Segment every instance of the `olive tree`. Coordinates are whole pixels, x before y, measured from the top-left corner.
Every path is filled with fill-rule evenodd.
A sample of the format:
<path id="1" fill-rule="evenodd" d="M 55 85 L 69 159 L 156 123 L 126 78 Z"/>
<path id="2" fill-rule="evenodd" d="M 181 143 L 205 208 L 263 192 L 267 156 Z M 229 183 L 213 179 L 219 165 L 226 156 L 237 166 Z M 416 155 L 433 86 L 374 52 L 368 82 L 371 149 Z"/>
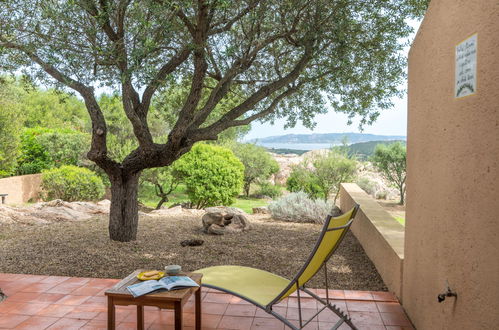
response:
<path id="1" fill-rule="evenodd" d="M 68 1 L 2 0 L 0 8 L 0 68 L 14 72 L 22 71 L 36 80 L 76 91 L 83 99 L 92 122 L 92 139 L 88 157 L 106 172 L 111 183 L 112 195 L 109 226 L 110 239 L 128 241 L 136 239 L 138 219 L 137 191 L 140 173 L 145 169 L 170 165 L 198 141 L 213 140 L 226 129 L 247 124 L 259 119 L 271 120 L 287 117 L 289 126 L 300 120 L 309 127 L 313 126 L 313 114 L 326 112 L 328 102 L 336 111 L 359 116 L 362 124 L 376 120 L 379 110 L 392 107 L 391 97 L 400 93 L 398 89 L 404 74 L 405 59 L 399 53 L 412 29 L 406 23 L 406 18 L 421 15 L 427 0 L 397 0 L 375 1 L 353 0 L 233 0 L 80 0 Z M 96 89 L 102 86 L 120 92 L 124 111 L 132 126 L 137 145 L 122 161 L 110 159 L 107 149 L 107 127 L 105 117 L 96 97 Z M 154 96 L 161 90 L 186 79 L 189 83 L 189 91 L 176 115 L 175 125 L 169 131 L 167 141 L 155 141 L 150 131 L 148 116 Z M 243 99 L 214 121 L 207 120 L 217 104 L 241 90 L 245 92 Z M 205 84 L 211 78 L 215 84 Z"/>
<path id="2" fill-rule="evenodd" d="M 233 143 L 230 147 L 236 156 L 240 159 L 244 166 L 244 185 L 243 189 L 246 196 L 248 197 L 250 193 L 251 184 L 258 182 L 264 182 L 270 178 L 271 176 L 279 171 L 279 165 L 275 159 L 262 147 L 253 144 L 245 143 Z"/>
<path id="3" fill-rule="evenodd" d="M 400 199 L 399 204 L 404 205 L 406 185 L 405 186 L 406 178 L 406 147 L 400 141 L 389 145 L 380 144 L 375 147 L 374 155 L 370 158 L 373 164 L 389 182 L 397 187 L 400 193 Z"/>

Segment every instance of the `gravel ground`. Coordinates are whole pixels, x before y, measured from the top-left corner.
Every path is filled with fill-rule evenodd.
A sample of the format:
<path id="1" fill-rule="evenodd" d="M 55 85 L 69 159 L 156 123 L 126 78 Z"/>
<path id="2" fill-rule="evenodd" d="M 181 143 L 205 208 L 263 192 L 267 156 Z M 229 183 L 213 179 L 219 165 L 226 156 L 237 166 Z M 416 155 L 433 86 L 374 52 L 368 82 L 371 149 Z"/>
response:
<path id="1" fill-rule="evenodd" d="M 201 224 L 199 217 L 187 215 L 171 217 L 141 217 L 139 224 L 139 232 L 137 241 L 125 243 L 110 241 L 108 237 L 106 216 L 102 216 L 83 221 L 54 223 L 47 225 L 24 225 L 20 224 L 0 225 L 0 272 L 13 273 L 113 278 L 121 278 L 137 268 L 160 269 L 169 264 L 181 264 L 185 270 L 191 271 L 209 266 L 229 264 L 249 266 L 269 271 L 291 279 L 303 264 L 314 245 L 321 228 L 315 224 L 301 224 L 276 221 L 264 216 L 249 216 L 252 226 L 250 231 L 219 236 L 204 235 L 200 230 Z M 330 287 L 337 289 L 386 291 L 386 287 L 373 265 L 354 236 L 349 232 L 328 264 Z M 180 242 L 187 239 L 201 239 L 205 241 L 201 247 L 181 247 Z M 309 287 L 323 287 L 324 279 L 322 271 L 310 282 Z"/>

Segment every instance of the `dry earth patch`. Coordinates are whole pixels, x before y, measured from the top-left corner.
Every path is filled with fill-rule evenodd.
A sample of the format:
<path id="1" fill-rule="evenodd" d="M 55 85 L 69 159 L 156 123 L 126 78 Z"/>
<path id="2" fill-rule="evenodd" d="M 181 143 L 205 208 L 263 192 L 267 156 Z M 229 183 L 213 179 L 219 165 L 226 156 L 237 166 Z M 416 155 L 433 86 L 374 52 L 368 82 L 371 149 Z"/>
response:
<path id="1" fill-rule="evenodd" d="M 312 249 L 322 226 L 314 224 L 301 224 L 276 221 L 264 215 L 255 215 L 249 216 L 252 226 L 250 231 L 220 236 L 213 236 L 202 233 L 200 216 L 192 214 L 177 214 L 169 216 L 141 216 L 139 223 L 139 232 L 137 241 L 125 243 L 110 241 L 107 232 L 107 216 L 99 215 L 85 221 L 57 222 L 44 225 L 14 224 L 0 224 L 0 272 L 14 273 L 116 278 L 121 278 L 137 268 L 159 269 L 169 264 L 181 264 L 185 270 L 194 270 L 209 266 L 229 264 L 249 266 L 263 269 L 290 278 L 300 269 Z M 353 290 L 386 290 L 386 287 L 373 265 L 354 236 L 349 233 L 329 263 L 330 283 L 333 288 Z M 188 239 L 203 239 L 204 245 L 196 247 L 181 247 L 180 242 Z M 321 271 L 316 278 L 310 283 L 310 287 L 323 287 L 324 279 Z"/>

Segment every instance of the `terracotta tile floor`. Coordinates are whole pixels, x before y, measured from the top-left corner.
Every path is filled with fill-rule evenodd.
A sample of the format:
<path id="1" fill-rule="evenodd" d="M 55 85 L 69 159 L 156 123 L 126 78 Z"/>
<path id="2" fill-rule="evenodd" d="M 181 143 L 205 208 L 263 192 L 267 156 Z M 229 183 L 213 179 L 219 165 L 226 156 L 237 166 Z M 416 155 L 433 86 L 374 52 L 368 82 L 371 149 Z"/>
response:
<path id="1" fill-rule="evenodd" d="M 4 274 L 0 273 L 0 287 L 8 297 L 0 305 L 0 329 L 106 329 L 107 311 L 106 298 L 103 293 L 119 280 L 111 279 L 71 278 L 70 277 Z M 394 296 L 389 293 L 381 292 L 330 290 L 330 297 L 334 298 L 334 303 L 350 315 L 358 329 L 413 329 L 402 308 Z M 285 329 L 284 325 L 272 316 L 237 297 L 214 290 L 203 289 L 202 322 L 204 329 Z M 173 329 L 173 313 L 146 306 L 145 313 L 146 329 Z M 136 316 L 134 306 L 117 307 L 116 315 L 117 329 L 136 329 Z M 297 298 L 293 296 L 274 306 L 276 311 L 284 315 L 294 323 L 298 324 Z M 330 311 L 323 311 L 305 329 L 329 329 L 339 318 Z M 189 301 L 185 306 L 183 318 L 187 329 L 194 329 L 194 301 Z M 313 316 L 317 310 L 316 301 L 305 297 L 302 303 L 304 317 Z M 316 293 L 325 298 L 325 290 L 317 288 Z M 350 329 L 345 324 L 339 329 Z"/>

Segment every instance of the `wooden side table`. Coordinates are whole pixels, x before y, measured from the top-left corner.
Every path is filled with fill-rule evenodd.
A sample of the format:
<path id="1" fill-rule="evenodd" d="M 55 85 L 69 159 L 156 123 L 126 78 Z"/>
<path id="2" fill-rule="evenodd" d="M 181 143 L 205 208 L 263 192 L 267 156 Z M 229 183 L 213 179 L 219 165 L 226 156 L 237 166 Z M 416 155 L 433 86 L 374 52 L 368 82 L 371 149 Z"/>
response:
<path id="1" fill-rule="evenodd" d="M 120 305 L 137 305 L 137 329 L 144 330 L 144 306 L 155 306 L 164 309 L 173 309 L 175 317 L 175 330 L 182 330 L 182 308 L 192 294 L 195 293 L 195 328 L 201 330 L 201 287 L 196 287 L 149 294 L 135 298 L 128 292 L 127 287 L 139 282 L 136 275 L 145 270 L 137 270 L 105 292 L 105 294 L 108 298 L 108 329 L 115 330 L 115 306 Z M 196 273 L 180 274 L 188 276 L 200 285 L 201 283 L 202 274 Z"/>

